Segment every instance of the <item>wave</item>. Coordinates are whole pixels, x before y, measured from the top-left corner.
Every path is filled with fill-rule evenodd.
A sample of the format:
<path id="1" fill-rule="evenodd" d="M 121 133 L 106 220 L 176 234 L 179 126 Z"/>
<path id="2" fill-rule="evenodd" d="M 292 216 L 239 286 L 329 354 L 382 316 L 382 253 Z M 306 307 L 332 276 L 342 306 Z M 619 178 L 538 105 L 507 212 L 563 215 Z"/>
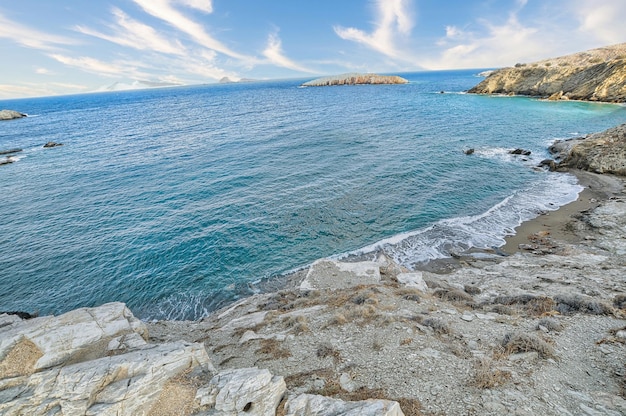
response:
<path id="1" fill-rule="evenodd" d="M 551 211 L 576 200 L 583 187 L 579 185 L 576 178 L 570 175 L 546 173 L 544 178 L 525 189 L 517 191 L 483 213 L 477 215 L 459 217 L 441 220 L 432 225 L 422 229 L 394 236 L 347 254 L 343 257 L 354 255 L 361 256 L 381 251 L 405 267 L 413 268 L 418 264 L 437 259 L 451 257 L 451 254 L 467 250 L 471 248 L 483 249 L 500 247 L 505 244 L 505 237 L 512 235 L 521 223 L 532 219 L 547 211 Z"/>

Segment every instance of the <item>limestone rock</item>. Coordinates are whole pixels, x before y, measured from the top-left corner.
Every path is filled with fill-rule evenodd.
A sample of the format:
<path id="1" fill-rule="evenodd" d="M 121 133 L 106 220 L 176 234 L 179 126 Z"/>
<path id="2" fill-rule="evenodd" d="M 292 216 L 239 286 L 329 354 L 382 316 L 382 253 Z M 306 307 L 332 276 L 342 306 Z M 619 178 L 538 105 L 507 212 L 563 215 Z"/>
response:
<path id="1" fill-rule="evenodd" d="M 186 370 L 195 369 L 206 371 L 212 367 L 203 344 L 189 344 L 182 342 L 175 342 L 146 348 L 122 355 L 107 357 L 39 372 L 26 377 L 13 378 L 0 381 L 0 415 L 126 415 L 147 414 L 159 397 L 161 391 L 166 383 Z"/>
<path id="2" fill-rule="evenodd" d="M 409 287 L 413 287 L 423 292 L 426 292 L 428 288 L 424 280 L 421 272 L 417 271 L 418 272 L 404 273 L 398 274 L 397 278 L 399 283 L 403 284 Z"/>
<path id="3" fill-rule="evenodd" d="M 599 133 L 591 134 L 585 138 L 581 138 L 557 142 L 550 147 L 550 151 L 557 154 L 560 161 L 557 167 L 563 167 L 580 169 L 598 173 L 609 173 L 626 176 L 626 123 Z"/>
<path id="4" fill-rule="evenodd" d="M 208 388 L 198 392 L 197 398 L 202 405 L 212 407 L 222 416 L 246 414 L 257 416 L 273 416 L 286 390 L 286 386 L 283 377 L 273 376 L 267 369 L 249 368 L 225 370 L 219 373 L 210 381 Z"/>
<path id="5" fill-rule="evenodd" d="M 305 278 L 300 285 L 300 290 L 337 289 L 348 288 L 363 284 L 377 284 L 381 281 L 380 272 L 380 266 L 378 263 L 369 261 L 353 263 L 335 261 L 328 259 L 321 259 L 312 264 Z"/>
<path id="6" fill-rule="evenodd" d="M 513 67 L 496 70 L 480 83 L 469 91 L 470 93 L 497 94 L 516 94 L 543 97 L 555 100 L 568 99 L 613 102 L 626 102 L 626 43 L 616 45 L 587 51 L 575 54 L 528 64 L 518 64 Z"/>
<path id="7" fill-rule="evenodd" d="M 320 416 L 325 415 L 360 416 L 404 416 L 399 404 L 395 401 L 381 400 L 368 400 L 353 402 L 349 402 L 318 395 L 302 394 L 293 398 L 288 399 L 285 406 L 285 416 Z"/>
<path id="8" fill-rule="evenodd" d="M 26 114 L 11 110 L 0 110 L 0 120 L 9 120 L 26 117 Z"/>
<path id="9" fill-rule="evenodd" d="M 409 81 L 399 76 L 388 76 L 373 74 L 348 73 L 340 75 L 320 78 L 303 83 L 302 86 L 325 86 L 348 85 L 371 84 L 405 84 Z"/>
<path id="10" fill-rule="evenodd" d="M 96 308 L 81 308 L 56 317 L 48 316 L 22 321 L 13 325 L 0 328 L 0 378 L 6 377 L 2 369 L 12 364 L 4 362 L 12 354 L 21 354 L 20 350 L 25 348 L 32 352 L 31 357 L 37 356 L 29 371 L 33 372 L 71 362 L 78 362 L 101 357 L 112 339 L 119 336 L 134 333 L 147 337 L 147 330 L 144 323 L 133 316 L 129 309 L 122 303 L 109 303 Z"/>

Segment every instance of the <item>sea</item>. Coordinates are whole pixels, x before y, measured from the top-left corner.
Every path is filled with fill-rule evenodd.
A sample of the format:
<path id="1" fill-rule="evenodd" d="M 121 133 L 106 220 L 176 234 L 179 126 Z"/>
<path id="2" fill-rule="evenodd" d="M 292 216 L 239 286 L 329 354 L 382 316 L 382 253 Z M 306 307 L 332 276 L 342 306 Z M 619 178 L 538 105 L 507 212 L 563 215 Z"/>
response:
<path id="1" fill-rule="evenodd" d="M 29 114 L 27 118 L 0 122 L 0 150 L 22 148 L 14 163 L 0 166 L 0 311 L 24 311 L 45 315 L 116 301 L 125 302 L 141 319 L 198 319 L 240 298 L 257 292 L 262 282 L 280 282 L 287 275 L 325 257 L 338 258 L 382 252 L 411 269 L 469 248 L 496 248 L 521 222 L 575 200 L 582 189 L 574 176 L 535 169 L 554 140 L 578 137 L 626 122 L 626 106 L 580 102 L 551 102 L 523 97 L 482 96 L 464 93 L 480 81 L 479 70 L 398 73 L 411 82 L 404 85 L 372 85 L 300 88 L 303 79 L 203 85 L 0 101 L 0 107 Z M 518 147 L 533 152 L 528 156 L 510 155 L 509 151 Z M 64 145 L 52 148 L 42 148 L 50 140 Z"/>

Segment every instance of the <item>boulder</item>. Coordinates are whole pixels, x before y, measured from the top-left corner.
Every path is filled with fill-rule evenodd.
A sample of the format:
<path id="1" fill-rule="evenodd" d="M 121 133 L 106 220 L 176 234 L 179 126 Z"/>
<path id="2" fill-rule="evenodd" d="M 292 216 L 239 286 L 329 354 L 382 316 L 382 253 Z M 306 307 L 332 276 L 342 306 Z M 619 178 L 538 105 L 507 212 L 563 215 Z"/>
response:
<path id="1" fill-rule="evenodd" d="M 507 152 L 510 154 L 515 155 L 521 155 L 526 156 L 531 155 L 531 151 L 519 148 Z"/>
<path id="2" fill-rule="evenodd" d="M 417 272 L 406 273 L 402 273 L 398 274 L 397 278 L 398 282 L 406 286 L 415 288 L 423 292 L 426 292 L 428 288 L 423 278 L 422 272 L 417 271 Z"/>
<path id="3" fill-rule="evenodd" d="M 544 159 L 539 163 L 538 167 L 544 168 L 548 168 L 549 171 L 554 171 L 557 169 L 557 165 L 555 161 L 551 159 Z"/>
<path id="4" fill-rule="evenodd" d="M 26 117 L 27 115 L 16 111 L 10 110 L 0 110 L 0 120 L 9 120 Z"/>
<path id="5" fill-rule="evenodd" d="M 187 371 L 207 372 L 212 369 L 208 355 L 203 345 L 176 342 L 147 347 L 121 355 L 111 356 L 42 371 L 26 376 L 0 380 L 0 414 L 9 416 L 16 415 L 129 415 L 148 414 L 155 405 L 170 389 L 165 389 L 166 383 L 177 383 L 176 378 Z M 190 395 L 192 403 L 194 395 Z"/>
<path id="6" fill-rule="evenodd" d="M 201 406 L 212 408 L 221 416 L 235 416 L 243 414 L 258 416 L 273 416 L 286 390 L 286 386 L 283 377 L 272 375 L 267 369 L 249 368 L 224 370 L 212 378 L 207 387 L 198 390 L 196 397 Z"/>
<path id="7" fill-rule="evenodd" d="M 474 148 L 470 148 L 464 151 L 465 156 L 466 155 L 471 155 L 475 153 L 475 149 Z"/>
<path id="8" fill-rule="evenodd" d="M 331 415 L 354 416 L 404 416 L 399 404 L 395 401 L 370 399 L 361 401 L 344 401 L 323 396 L 308 394 L 302 394 L 295 397 L 288 399 L 285 405 L 285 416 L 322 416 Z"/>
<path id="9" fill-rule="evenodd" d="M 43 145 L 44 148 L 49 148 L 61 146 L 63 145 L 63 143 L 59 143 L 51 141 Z"/>
<path id="10" fill-rule="evenodd" d="M 592 134 L 584 138 L 580 138 L 564 141 L 557 142 L 550 147 L 550 151 L 557 154 L 560 161 L 557 167 L 573 168 L 585 170 L 597 173 L 608 173 L 626 176 L 626 124 L 621 125 L 598 133 Z"/>
<path id="11" fill-rule="evenodd" d="M 0 378 L 7 377 L 6 370 L 12 368 L 12 364 L 7 362 L 7 357 L 27 355 L 30 357 L 29 365 L 21 367 L 16 375 L 27 375 L 37 371 L 71 362 L 73 363 L 101 357 L 113 339 L 122 335 L 136 333 L 147 339 L 147 330 L 145 324 L 133 316 L 129 309 L 122 303 L 110 303 L 94 308 L 81 308 L 56 317 L 49 316 L 30 319 L 0 328 Z"/>
<path id="12" fill-rule="evenodd" d="M 313 263 L 310 267 L 305 278 L 301 283 L 300 288 L 302 290 L 337 289 L 341 289 L 348 288 L 363 284 L 379 284 L 381 279 L 380 272 L 380 263 L 368 261 L 354 263 L 337 261 L 328 259 L 321 259 Z"/>

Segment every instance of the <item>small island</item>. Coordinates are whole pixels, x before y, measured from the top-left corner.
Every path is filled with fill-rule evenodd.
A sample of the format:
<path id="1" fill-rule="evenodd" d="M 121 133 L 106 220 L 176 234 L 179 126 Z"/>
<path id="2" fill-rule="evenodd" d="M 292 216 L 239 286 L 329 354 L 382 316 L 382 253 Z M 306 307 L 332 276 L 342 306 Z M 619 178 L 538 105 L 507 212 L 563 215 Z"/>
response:
<path id="1" fill-rule="evenodd" d="M 303 83 L 302 86 L 308 87 L 311 86 L 324 86 L 347 85 L 376 84 L 406 84 L 410 81 L 398 76 L 392 76 L 373 74 L 348 73 L 340 75 L 324 77 Z"/>
<path id="2" fill-rule="evenodd" d="M 9 120 L 26 117 L 27 115 L 16 111 L 10 110 L 0 110 L 0 120 Z"/>

